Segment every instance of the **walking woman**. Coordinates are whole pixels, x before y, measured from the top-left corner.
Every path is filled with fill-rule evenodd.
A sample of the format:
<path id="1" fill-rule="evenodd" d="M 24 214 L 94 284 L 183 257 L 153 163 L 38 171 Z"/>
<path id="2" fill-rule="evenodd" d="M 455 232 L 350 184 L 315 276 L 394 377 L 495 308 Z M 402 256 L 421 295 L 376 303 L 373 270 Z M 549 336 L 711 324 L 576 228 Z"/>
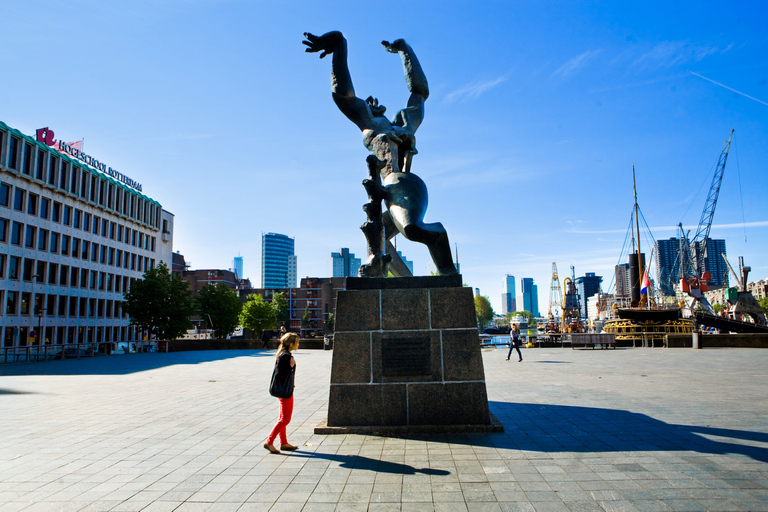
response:
<path id="1" fill-rule="evenodd" d="M 522 355 L 520 351 L 520 334 L 519 327 L 515 324 L 513 324 L 510 334 L 510 341 L 509 352 L 506 360 L 509 361 L 514 348 L 517 352 L 519 357 L 518 363 L 522 361 Z"/>
<path id="2" fill-rule="evenodd" d="M 280 345 L 276 354 L 277 361 L 274 380 L 284 382 L 290 380 L 292 385 L 295 370 L 295 359 L 290 353 L 298 348 L 300 339 L 297 334 L 291 332 L 283 335 L 280 339 Z M 275 440 L 279 435 L 280 443 L 280 449 L 288 451 L 296 450 L 297 446 L 289 444 L 287 440 L 286 428 L 291 420 L 293 408 L 293 389 L 291 389 L 289 398 L 279 398 L 280 407 L 279 418 L 277 423 L 272 430 L 263 447 L 272 453 L 281 453 L 274 445 Z"/>

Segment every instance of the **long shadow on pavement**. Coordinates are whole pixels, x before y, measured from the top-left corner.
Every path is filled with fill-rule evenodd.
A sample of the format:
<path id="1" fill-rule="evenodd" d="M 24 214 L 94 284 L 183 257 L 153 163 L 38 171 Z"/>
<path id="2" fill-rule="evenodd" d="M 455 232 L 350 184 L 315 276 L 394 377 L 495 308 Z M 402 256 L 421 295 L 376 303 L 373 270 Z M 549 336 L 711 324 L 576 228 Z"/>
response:
<path id="1" fill-rule="evenodd" d="M 296 451 L 291 453 L 290 457 L 297 457 L 315 459 L 322 459 L 336 462 L 341 461 L 340 467 L 358 470 L 367 470 L 381 473 L 385 473 L 406 475 L 423 474 L 437 476 L 444 476 L 451 473 L 445 470 L 426 468 L 417 469 L 409 465 L 375 459 L 359 455 L 349 455 L 329 454 L 318 452 Z"/>
<path id="2" fill-rule="evenodd" d="M 505 435 L 489 435 L 489 444 L 496 446 L 535 452 L 618 452 L 691 451 L 704 454 L 738 454 L 763 462 L 768 462 L 768 449 L 754 443 L 768 443 L 768 433 L 711 427 L 707 425 L 687 425 L 669 424 L 646 415 L 629 411 L 588 407 L 521 403 L 489 402 L 490 409 L 505 427 Z M 727 440 L 712 440 L 705 436 L 722 438 Z"/>
<path id="3" fill-rule="evenodd" d="M 160 353 L 142 353 L 123 355 L 85 357 L 77 359 L 58 360 L 16 364 L 0 365 L 0 376 L 43 375 L 122 375 L 151 370 L 174 365 L 190 365 L 239 357 L 262 357 L 267 356 L 274 357 L 275 351 L 248 349 L 246 350 L 215 350 Z"/>

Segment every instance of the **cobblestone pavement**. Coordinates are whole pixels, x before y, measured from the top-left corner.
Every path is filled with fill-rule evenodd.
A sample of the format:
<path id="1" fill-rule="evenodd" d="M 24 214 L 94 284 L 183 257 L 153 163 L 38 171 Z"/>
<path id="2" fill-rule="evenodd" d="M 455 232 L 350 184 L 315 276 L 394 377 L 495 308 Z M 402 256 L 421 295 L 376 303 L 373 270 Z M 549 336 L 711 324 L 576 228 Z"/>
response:
<path id="1" fill-rule="evenodd" d="M 275 352 L 221 351 L 125 355 L 0 367 L 0 511 L 119 511 L 461 511 L 768 510 L 768 350 L 740 349 L 632 349 L 609 350 L 523 349 L 524 362 L 505 361 L 506 350 L 483 350 L 491 410 L 505 426 L 504 434 L 441 435 L 400 438 L 355 435 L 315 436 L 312 428 L 326 416 L 331 355 L 330 351 L 298 351 L 295 411 L 288 438 L 300 451 L 272 456 L 261 446 L 277 417 L 277 401 L 266 393 Z"/>

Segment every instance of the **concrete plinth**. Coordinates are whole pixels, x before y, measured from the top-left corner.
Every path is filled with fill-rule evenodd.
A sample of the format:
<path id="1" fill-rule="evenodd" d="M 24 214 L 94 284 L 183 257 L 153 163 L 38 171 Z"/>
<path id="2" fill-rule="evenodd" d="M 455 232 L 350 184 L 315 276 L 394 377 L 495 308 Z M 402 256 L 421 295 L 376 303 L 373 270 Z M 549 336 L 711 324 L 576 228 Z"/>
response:
<path id="1" fill-rule="evenodd" d="M 347 279 L 347 290 L 338 293 L 328 417 L 322 433 L 330 433 L 328 427 L 359 427 L 386 426 L 419 429 L 436 425 L 471 426 L 472 431 L 485 428 L 490 431 L 499 429 L 493 424 L 489 413 L 483 365 L 478 337 L 472 290 L 461 286 L 461 276 L 375 279 Z"/>

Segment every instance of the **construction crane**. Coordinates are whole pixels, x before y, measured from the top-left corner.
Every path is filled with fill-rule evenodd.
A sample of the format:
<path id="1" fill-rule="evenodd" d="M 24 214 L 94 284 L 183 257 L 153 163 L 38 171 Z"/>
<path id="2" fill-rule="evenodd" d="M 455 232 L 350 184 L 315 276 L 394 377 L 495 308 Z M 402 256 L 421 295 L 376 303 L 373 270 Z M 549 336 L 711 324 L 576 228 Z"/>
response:
<path id="1" fill-rule="evenodd" d="M 690 241 L 680 222 L 679 226 L 681 267 L 680 268 L 680 283 L 682 291 L 693 298 L 689 308 L 693 311 L 697 301 L 707 313 L 714 313 L 712 307 L 708 302 L 704 295 L 711 277 L 710 273 L 706 270 L 707 250 L 707 243 L 715 211 L 734 130 L 731 130 L 729 137 L 725 142 L 717 163 L 710 188 L 696 233 Z"/>
<path id="2" fill-rule="evenodd" d="M 552 262 L 552 276 L 550 289 L 548 318 L 546 328 L 546 332 L 549 334 L 561 334 L 560 323 L 562 304 L 562 297 L 560 283 L 556 263 Z"/>
<path id="3" fill-rule="evenodd" d="M 565 292 L 565 296 L 563 300 L 562 312 L 561 329 L 563 333 L 578 333 L 583 332 L 583 327 L 580 321 L 581 312 L 580 308 L 579 299 L 575 284 L 575 271 L 574 266 L 571 266 L 571 277 L 566 277 L 563 282 Z"/>

